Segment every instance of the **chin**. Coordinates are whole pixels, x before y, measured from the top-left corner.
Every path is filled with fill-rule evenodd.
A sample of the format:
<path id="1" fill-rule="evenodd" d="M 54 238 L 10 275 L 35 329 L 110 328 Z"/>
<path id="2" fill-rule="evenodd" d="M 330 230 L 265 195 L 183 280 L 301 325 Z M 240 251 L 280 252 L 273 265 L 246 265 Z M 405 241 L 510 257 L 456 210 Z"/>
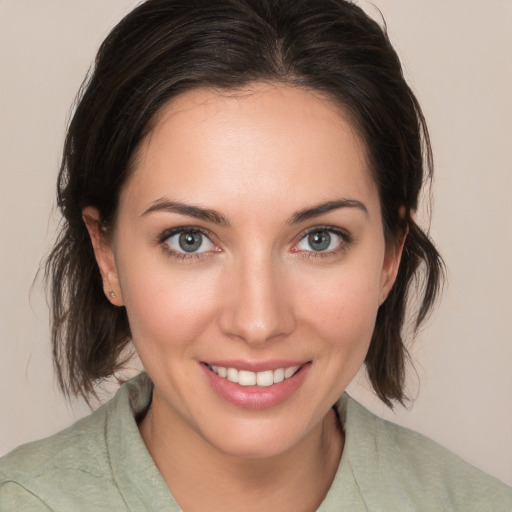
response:
<path id="1" fill-rule="evenodd" d="M 301 444 L 315 427 L 310 425 L 308 421 L 300 422 L 297 417 L 291 418 L 288 414 L 286 417 L 278 418 L 240 419 L 227 422 L 218 422 L 214 429 L 208 428 L 199 434 L 210 446 L 226 455 L 237 458 L 255 459 L 260 458 L 269 458 L 280 455 Z M 318 425 L 319 429 L 323 421 L 319 421 Z"/>

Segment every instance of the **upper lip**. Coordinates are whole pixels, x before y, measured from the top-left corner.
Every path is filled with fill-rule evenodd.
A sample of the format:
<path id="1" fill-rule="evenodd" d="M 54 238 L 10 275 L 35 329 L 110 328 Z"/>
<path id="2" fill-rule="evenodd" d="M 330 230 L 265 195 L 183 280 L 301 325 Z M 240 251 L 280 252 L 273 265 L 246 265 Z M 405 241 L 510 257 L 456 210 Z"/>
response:
<path id="1" fill-rule="evenodd" d="M 285 368 L 297 366 L 301 366 L 311 361 L 305 360 L 277 360 L 257 361 L 235 360 L 206 360 L 202 363 L 212 366 L 218 366 L 228 368 L 234 368 L 240 370 L 250 371 L 255 373 L 267 370 L 275 370 L 281 368 Z"/>

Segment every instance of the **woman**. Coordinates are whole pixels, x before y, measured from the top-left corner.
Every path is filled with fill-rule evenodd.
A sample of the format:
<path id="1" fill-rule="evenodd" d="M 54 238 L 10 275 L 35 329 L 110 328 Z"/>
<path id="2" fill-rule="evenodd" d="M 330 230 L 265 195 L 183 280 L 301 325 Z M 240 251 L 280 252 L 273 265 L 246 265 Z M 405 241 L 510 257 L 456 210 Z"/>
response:
<path id="1" fill-rule="evenodd" d="M 52 288 L 54 354 L 60 382 L 67 394 L 93 395 L 94 384 L 120 370 L 130 340 L 148 373 L 124 385 L 111 402 L 60 435 L 15 451 L 0 463 L 0 510 L 28 510 L 335 510 L 482 509 L 509 510 L 512 500 L 509 489 L 424 438 L 377 419 L 342 392 L 364 362 L 376 394 L 388 405 L 403 399 L 405 349 L 401 335 L 408 290 L 422 264 L 426 270 L 417 321 L 418 327 L 435 301 L 443 268 L 435 247 L 413 220 L 422 183 L 431 176 L 431 156 L 426 127 L 417 101 L 403 79 L 399 62 L 383 31 L 356 6 L 333 0 L 189 2 L 149 0 L 126 17 L 102 44 L 92 76 L 84 88 L 69 129 L 59 181 L 59 204 L 66 222 L 46 267 Z"/>

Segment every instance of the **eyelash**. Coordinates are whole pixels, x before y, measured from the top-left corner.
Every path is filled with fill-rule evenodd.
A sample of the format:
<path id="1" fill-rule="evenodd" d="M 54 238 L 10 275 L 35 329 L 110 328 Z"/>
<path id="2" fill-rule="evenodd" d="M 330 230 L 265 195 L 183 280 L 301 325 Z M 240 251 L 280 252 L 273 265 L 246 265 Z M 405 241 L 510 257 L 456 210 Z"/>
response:
<path id="1" fill-rule="evenodd" d="M 214 245 L 216 244 L 212 240 L 212 234 L 202 228 L 190 226 L 183 227 L 178 227 L 166 230 L 159 236 L 157 242 L 169 256 L 178 260 L 201 259 L 207 256 L 210 251 L 202 252 L 189 252 L 191 253 L 177 251 L 171 248 L 167 241 L 171 237 L 179 234 L 190 233 L 199 233 Z"/>
<path id="2" fill-rule="evenodd" d="M 321 226 L 315 226 L 306 230 L 299 235 L 296 240 L 293 247 L 296 246 L 309 235 L 320 232 L 325 232 L 336 235 L 342 240 L 339 246 L 334 249 L 328 251 L 324 251 L 304 250 L 306 251 L 296 250 L 292 252 L 299 253 L 301 257 L 310 258 L 326 258 L 347 250 L 352 243 L 353 239 L 350 233 L 343 229 L 331 226 Z"/>
<path id="3" fill-rule="evenodd" d="M 330 226 L 315 226 L 304 231 L 296 238 L 292 248 L 292 252 L 298 254 L 302 257 L 311 258 L 325 258 L 346 250 L 352 242 L 352 236 L 346 230 Z M 166 230 L 158 237 L 157 242 L 169 256 L 178 260 L 201 259 L 206 257 L 213 251 L 195 252 L 190 253 L 177 251 L 171 248 L 167 241 L 173 236 L 186 233 L 199 233 L 214 245 L 212 234 L 203 228 L 189 226 L 179 227 Z M 341 246 L 329 251 L 299 250 L 294 248 L 303 240 L 308 236 L 319 232 L 324 232 L 338 236 L 342 241 Z"/>

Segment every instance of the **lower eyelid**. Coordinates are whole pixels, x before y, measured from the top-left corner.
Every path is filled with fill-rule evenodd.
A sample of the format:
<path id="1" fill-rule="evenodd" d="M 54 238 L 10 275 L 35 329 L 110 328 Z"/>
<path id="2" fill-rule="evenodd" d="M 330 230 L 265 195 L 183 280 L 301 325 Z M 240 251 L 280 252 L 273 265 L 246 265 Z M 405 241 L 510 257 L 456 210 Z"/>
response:
<path id="1" fill-rule="evenodd" d="M 298 241 L 294 245 L 293 247 L 297 247 L 300 243 L 310 235 L 318 232 L 323 231 L 335 236 L 340 239 L 337 245 L 338 246 L 333 249 L 322 251 L 314 251 L 314 249 L 298 249 L 293 252 L 311 252 L 315 255 L 327 255 L 331 253 L 335 252 L 347 246 L 352 241 L 351 236 L 347 232 L 332 228 L 320 226 L 313 229 L 311 229 L 301 235 Z"/>
<path id="2" fill-rule="evenodd" d="M 181 259 L 198 258 L 205 257 L 210 253 L 222 251 L 212 239 L 211 235 L 202 229 L 190 227 L 184 227 L 165 231 L 157 240 L 158 244 L 161 245 L 164 250 L 169 256 Z M 328 256 L 346 249 L 352 242 L 352 238 L 350 234 L 345 231 L 328 227 L 319 226 L 300 235 L 300 239 L 293 245 L 292 252 L 301 253 L 308 256 Z M 200 233 L 208 242 L 210 246 L 208 249 L 198 252 L 189 252 L 173 248 L 167 241 L 172 237 L 187 233 Z M 297 248 L 300 242 L 305 239 L 308 235 L 320 231 L 324 231 L 339 238 L 335 248 L 322 251 L 316 251 L 313 249 L 301 249 Z"/>
<path id="3" fill-rule="evenodd" d="M 156 244 L 162 247 L 165 253 L 170 257 L 181 259 L 196 258 L 207 255 L 209 253 L 216 252 L 217 244 L 212 240 L 212 236 L 207 232 L 204 229 L 192 226 L 181 226 L 175 228 L 164 230 L 156 239 Z M 200 233 L 205 241 L 206 240 L 209 245 L 206 250 L 203 250 L 199 252 L 188 252 L 182 249 L 173 247 L 168 241 L 173 237 L 177 237 L 186 233 Z"/>

